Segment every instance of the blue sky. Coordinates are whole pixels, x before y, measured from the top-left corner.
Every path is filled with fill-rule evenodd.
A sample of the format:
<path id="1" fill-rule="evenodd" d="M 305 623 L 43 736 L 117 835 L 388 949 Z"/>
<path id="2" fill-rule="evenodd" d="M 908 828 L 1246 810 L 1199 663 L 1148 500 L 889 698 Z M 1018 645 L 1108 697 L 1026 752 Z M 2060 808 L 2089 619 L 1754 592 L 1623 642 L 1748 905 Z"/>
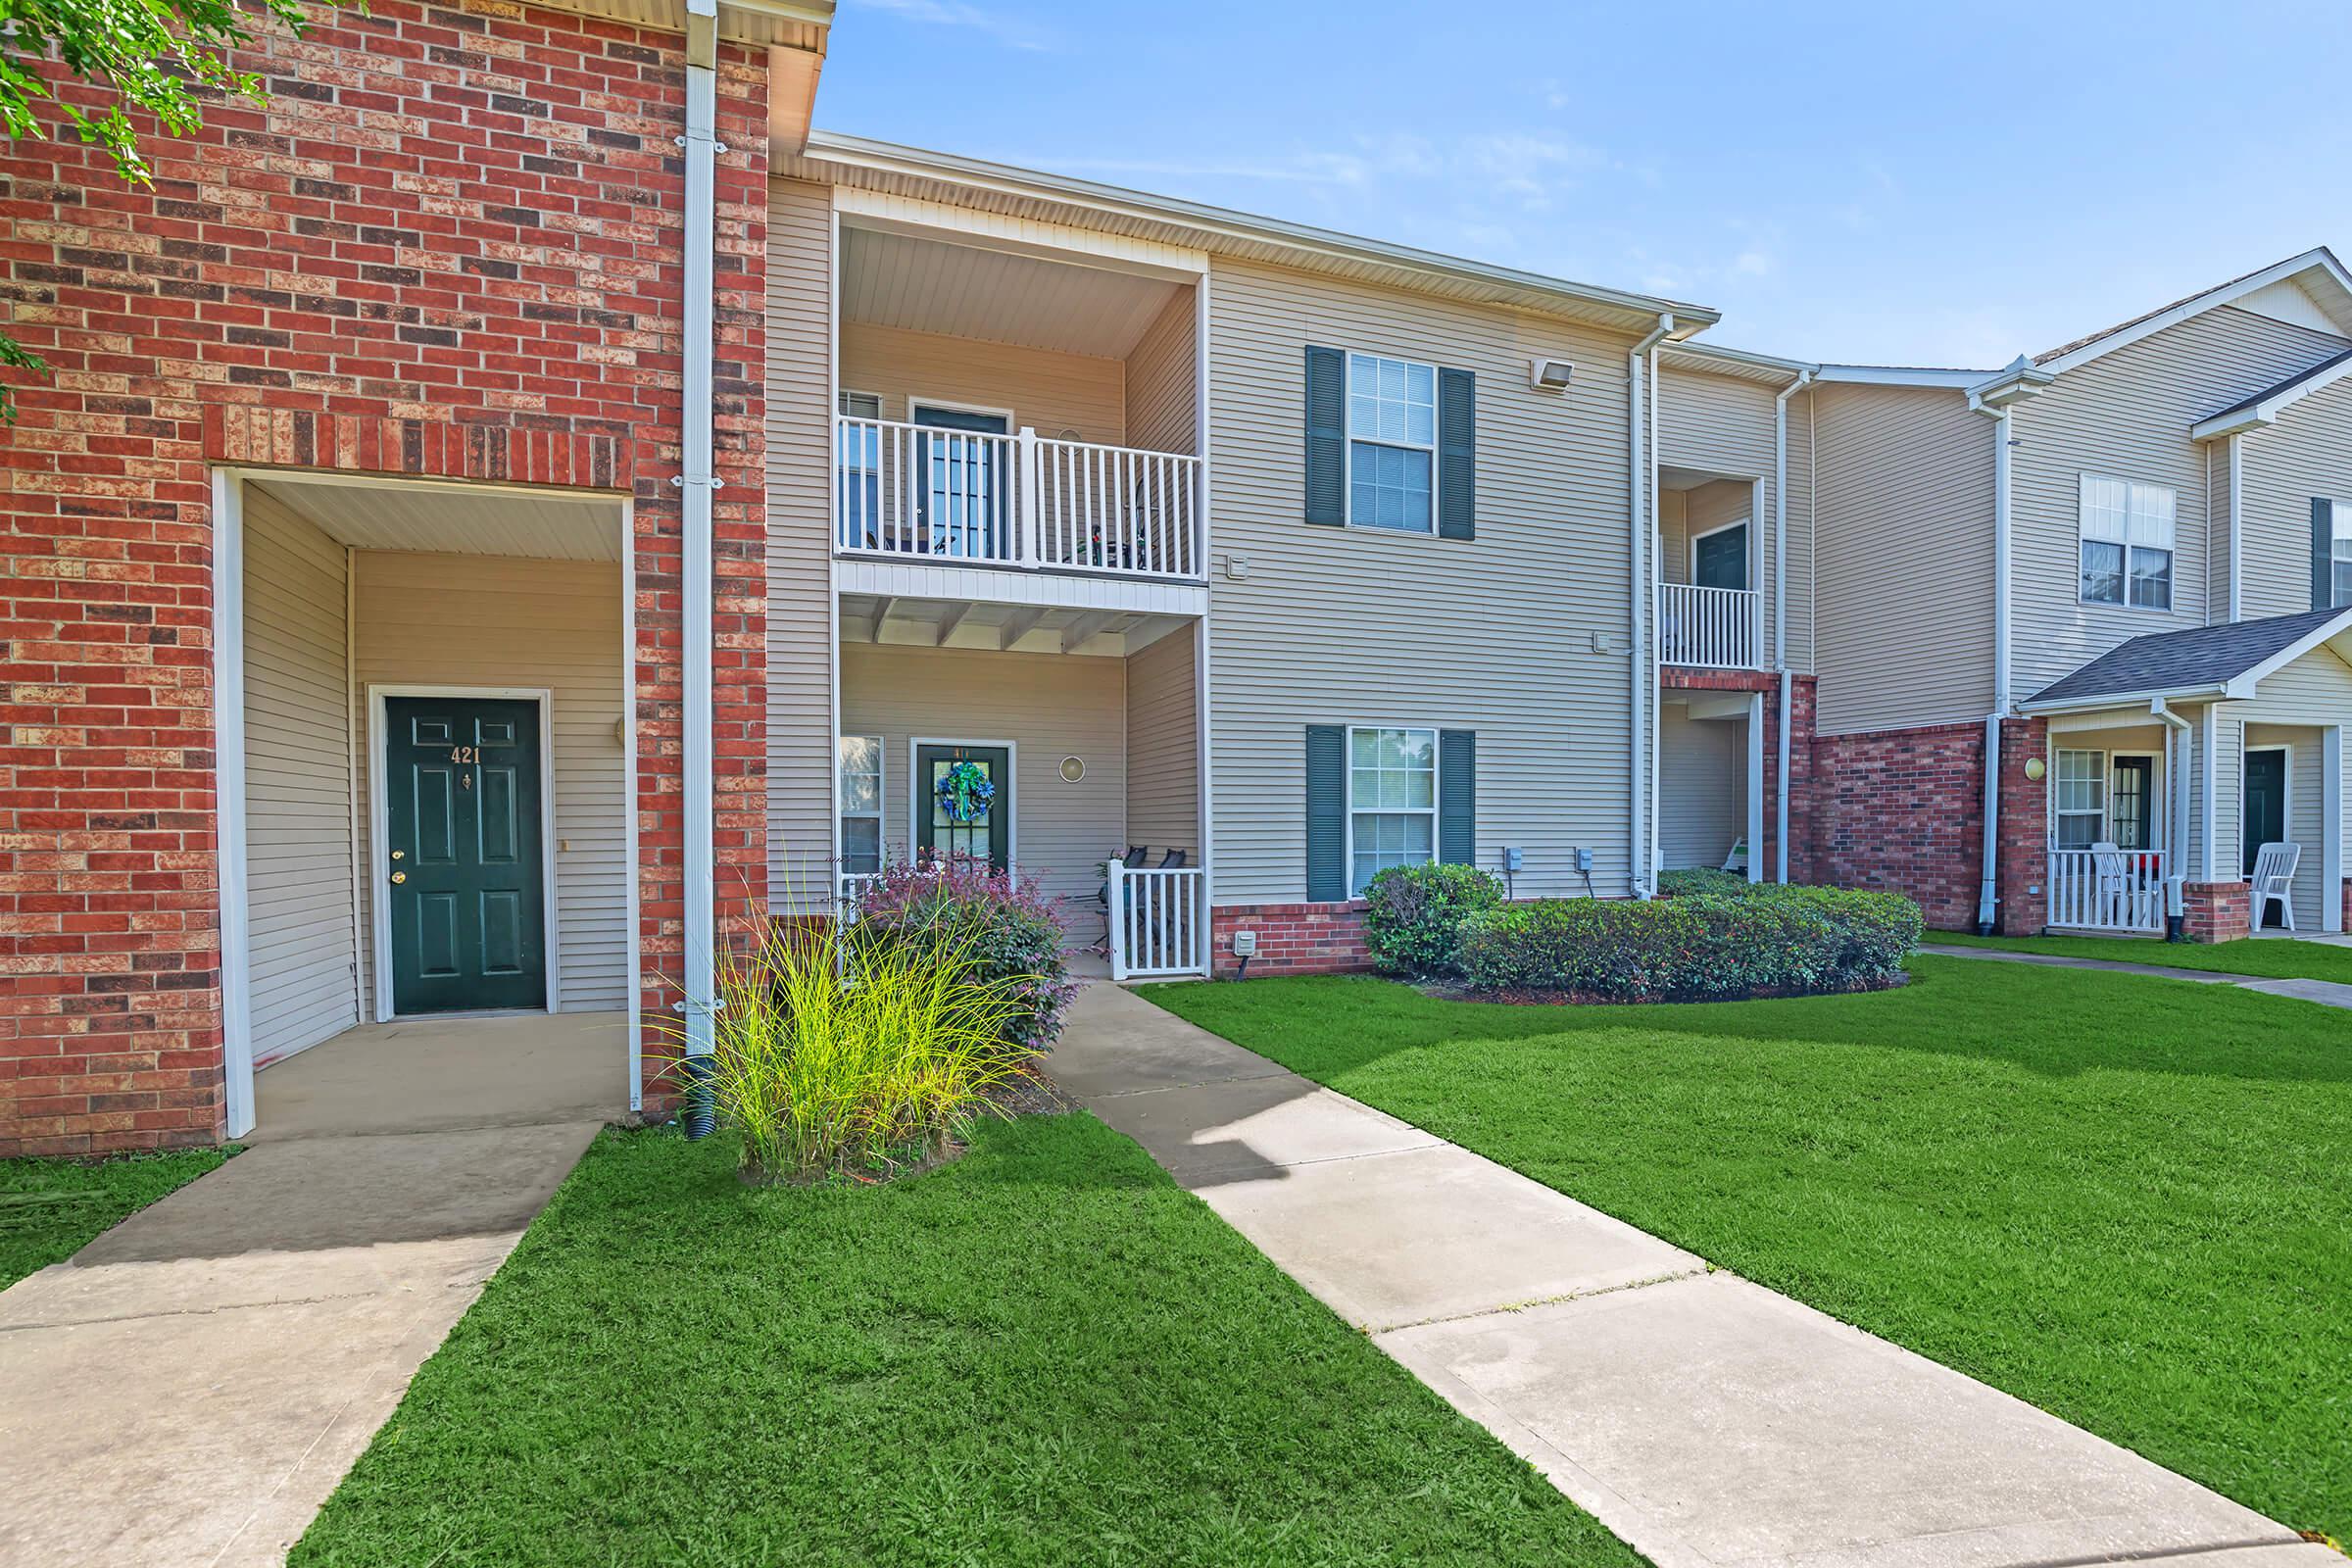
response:
<path id="1" fill-rule="evenodd" d="M 1702 7 L 1336 0 L 1141 6 L 1051 0 L 843 0 L 815 114 L 819 126 L 1101 179 L 1613 286 L 1646 289 L 1722 308 L 1716 342 L 1820 360 L 1994 366 L 2323 242 L 2352 259 L 2352 24 L 2343 6 L 2266 5 L 2250 25 L 2230 6 L 2039 4 Z"/>

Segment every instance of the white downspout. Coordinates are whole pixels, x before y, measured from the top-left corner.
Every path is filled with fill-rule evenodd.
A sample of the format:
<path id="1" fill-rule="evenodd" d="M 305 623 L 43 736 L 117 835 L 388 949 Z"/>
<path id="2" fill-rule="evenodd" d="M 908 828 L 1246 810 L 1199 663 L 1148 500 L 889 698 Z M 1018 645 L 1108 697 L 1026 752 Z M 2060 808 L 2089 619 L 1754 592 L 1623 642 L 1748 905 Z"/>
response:
<path id="1" fill-rule="evenodd" d="M 1979 934 L 1989 935 L 1996 919 L 2001 747 L 2001 724 L 2011 706 L 2011 414 L 2005 407 L 1994 415 L 1995 444 L 1994 492 L 1994 702 L 1986 724 L 1983 817 L 1983 858 L 1978 920 Z"/>
<path id="2" fill-rule="evenodd" d="M 2163 698 L 2157 698 L 2151 704 L 2152 714 L 2167 727 L 2167 790 L 2169 802 L 2167 834 L 2170 844 L 2166 884 L 2168 940 L 2179 940 L 2184 907 L 2184 885 L 2189 814 L 2188 767 L 2193 746 L 2193 730 L 2190 721 L 2171 710 Z"/>
<path id="3" fill-rule="evenodd" d="M 1803 370 L 1791 384 L 1777 395 L 1775 413 L 1774 654 L 1778 682 L 1778 703 L 1775 882 L 1788 882 L 1789 787 L 1791 752 L 1792 676 L 1788 659 L 1787 623 L 1788 466 L 1788 404 L 1794 395 L 1810 385 L 1813 371 Z"/>
<path id="4" fill-rule="evenodd" d="M 712 397 L 715 186 L 715 67 L 717 0 L 688 0 L 684 162 L 682 397 L 681 549 L 683 885 L 683 1007 L 687 1056 L 706 1056 L 712 1051 L 715 997 L 715 893 L 713 826 L 713 496 L 720 483 L 714 469 Z M 689 1068 L 688 1131 L 695 1136 L 708 1129 L 709 1091 Z"/>
<path id="5" fill-rule="evenodd" d="M 1650 835 L 1643 771 L 1649 753 L 1649 688 L 1654 678 L 1647 660 L 1650 624 L 1650 598 L 1646 561 L 1654 502 L 1645 444 L 1645 387 L 1655 346 L 1673 327 L 1674 317 L 1661 313 L 1654 328 L 1629 351 L 1629 459 L 1630 578 L 1633 645 L 1630 653 L 1632 716 L 1630 758 L 1630 826 L 1629 894 L 1645 898 L 1649 892 L 1650 866 L 1646 853 Z"/>
<path id="6" fill-rule="evenodd" d="M 2230 557 L 2228 587 L 2228 620 L 2233 624 L 2243 619 L 2242 575 L 2243 542 L 2242 515 L 2242 486 L 2243 463 L 2241 443 L 2244 432 L 2233 432 L 2226 438 Z"/>

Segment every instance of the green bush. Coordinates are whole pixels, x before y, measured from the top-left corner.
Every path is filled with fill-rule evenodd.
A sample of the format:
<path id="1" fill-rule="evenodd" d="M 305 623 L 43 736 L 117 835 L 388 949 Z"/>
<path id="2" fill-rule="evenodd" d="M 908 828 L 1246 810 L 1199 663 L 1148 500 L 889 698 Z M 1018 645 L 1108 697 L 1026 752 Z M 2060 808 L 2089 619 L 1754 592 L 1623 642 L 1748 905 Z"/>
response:
<path id="1" fill-rule="evenodd" d="M 1661 871 L 1656 878 L 1658 895 L 1671 897 L 1704 893 L 1744 893 L 1754 886 L 1765 886 L 1770 884 L 1751 884 L 1743 873 L 1731 872 L 1711 867 L 1691 867 Z"/>
<path id="2" fill-rule="evenodd" d="M 1479 990 L 1563 992 L 1609 1001 L 1638 1002 L 1726 999 L 1758 994 L 1850 990 L 1893 982 L 1924 925 L 1917 906 L 1897 895 L 1822 888 L 1768 886 L 1734 894 L 1698 893 L 1649 902 L 1578 900 L 1543 902 L 1491 910 L 1472 917 L 1462 927 L 1459 962 L 1470 985 Z"/>
<path id="3" fill-rule="evenodd" d="M 923 948 L 944 937 L 957 951 L 972 979 L 1002 986 L 1015 1004 L 1004 1026 L 1004 1042 L 1017 1053 L 1041 1052 L 1059 1034 L 1063 1013 L 1078 989 L 1068 978 L 1063 950 L 1066 930 L 1033 878 L 993 868 L 987 859 L 956 852 L 918 865 L 905 863 L 890 865 L 859 892 L 851 934 L 855 960 L 862 965 L 869 950 L 880 946 Z"/>
<path id="4" fill-rule="evenodd" d="M 1407 975 L 1450 973 L 1456 969 L 1461 923 L 1473 914 L 1502 906 L 1504 889 L 1493 875 L 1470 865 L 1434 862 L 1389 868 L 1376 873 L 1366 888 L 1365 943 L 1374 960 L 1384 971 Z"/>

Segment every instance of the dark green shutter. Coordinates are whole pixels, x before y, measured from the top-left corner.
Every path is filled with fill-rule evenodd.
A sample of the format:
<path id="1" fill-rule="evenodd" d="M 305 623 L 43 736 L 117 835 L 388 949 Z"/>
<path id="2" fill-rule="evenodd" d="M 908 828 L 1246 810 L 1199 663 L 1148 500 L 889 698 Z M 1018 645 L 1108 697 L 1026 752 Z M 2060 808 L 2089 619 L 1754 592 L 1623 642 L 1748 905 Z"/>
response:
<path id="1" fill-rule="evenodd" d="M 1340 350 L 1310 346 L 1305 349 L 1305 522 L 1318 525 L 1343 526 L 1346 520 L 1346 361 Z"/>
<path id="2" fill-rule="evenodd" d="M 1346 729 L 1342 726 L 1309 725 L 1305 736 L 1306 899 L 1316 902 L 1344 902 L 1349 893 L 1346 858 L 1346 801 L 1347 783 Z"/>
<path id="3" fill-rule="evenodd" d="M 2311 502 L 2311 609 L 2326 610 L 2333 608 L 2332 579 L 2332 502 L 2315 497 Z"/>
<path id="4" fill-rule="evenodd" d="M 1438 533 L 1443 538 L 1468 540 L 1475 537 L 1475 378 L 1471 371 L 1442 368 L 1438 372 Z"/>
<path id="5" fill-rule="evenodd" d="M 1475 864 L 1476 857 L 1476 732 L 1465 730 L 1443 730 L 1439 737 L 1439 791 L 1438 860 L 1447 863 Z"/>

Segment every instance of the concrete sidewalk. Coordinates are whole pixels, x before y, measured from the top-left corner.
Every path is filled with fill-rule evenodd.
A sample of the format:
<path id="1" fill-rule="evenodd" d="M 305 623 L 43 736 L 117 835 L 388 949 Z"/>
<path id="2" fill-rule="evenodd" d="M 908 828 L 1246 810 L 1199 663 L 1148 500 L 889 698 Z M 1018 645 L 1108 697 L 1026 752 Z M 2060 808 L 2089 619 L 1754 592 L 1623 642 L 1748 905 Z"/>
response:
<path id="1" fill-rule="evenodd" d="M 263 1075 L 263 1136 L 244 1153 L 114 1228 L 76 1255 L 0 1293 L 0 1564 L 133 1566 L 277 1564 L 594 1137 L 602 1118 L 575 1105 L 574 1074 L 550 1070 L 532 1080 L 488 1058 L 570 1044 L 604 1063 L 618 1033 L 553 1019 L 540 1031 L 476 1029 L 465 1069 L 418 1075 L 416 1059 L 376 1034 L 323 1046 Z M 444 1102 L 437 1131 L 404 1131 L 420 1097 Z"/>
<path id="2" fill-rule="evenodd" d="M 1998 961 L 2030 965 L 2128 973 L 2241 989 L 2262 994 L 2288 997 L 2328 1006 L 2352 1009 L 2352 984 L 2302 978 L 2277 978 L 2027 951 L 2018 951 L 1934 943 L 1923 943 L 1916 951 L 1935 956 Z"/>
<path id="3" fill-rule="evenodd" d="M 2343 1558 L 2207 1490 L 1993 1390 L 1746 1282 L 1511 1171 L 1287 1071 L 1106 984 L 1083 991 L 1048 1070 L 1102 1120 L 1132 1137 L 1278 1264 L 1662 1568 L 2034 1568 L 2138 1561 L 2180 1568 L 2345 1568 Z"/>

